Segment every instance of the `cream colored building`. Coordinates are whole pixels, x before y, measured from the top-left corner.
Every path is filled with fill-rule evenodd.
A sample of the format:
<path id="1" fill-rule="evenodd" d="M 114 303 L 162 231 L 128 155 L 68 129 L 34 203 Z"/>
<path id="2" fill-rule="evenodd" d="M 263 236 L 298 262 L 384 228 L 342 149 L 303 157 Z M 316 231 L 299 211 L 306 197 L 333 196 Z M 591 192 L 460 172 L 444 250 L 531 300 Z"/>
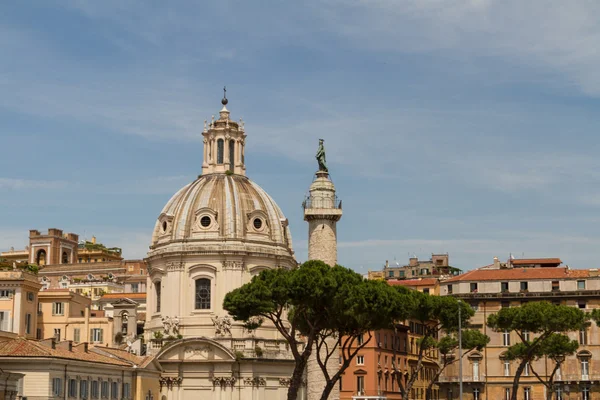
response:
<path id="1" fill-rule="evenodd" d="M 273 199 L 259 186 L 246 176 L 245 154 L 246 134 L 243 123 L 232 120 L 226 106 L 228 100 L 224 99 L 219 117 L 206 124 L 203 133 L 203 150 L 202 175 L 176 193 L 167 203 L 157 218 L 148 255 L 147 310 L 145 334 L 150 349 L 163 369 L 162 378 L 181 383 L 170 387 L 163 386 L 161 395 L 164 400 L 208 399 L 226 399 L 231 400 L 260 399 L 285 399 L 294 363 L 286 341 L 273 326 L 266 325 L 253 332 L 246 331 L 240 323 L 232 321 L 222 307 L 224 296 L 232 290 L 244 284 L 265 269 L 296 267 L 288 221 Z"/>
<path id="2" fill-rule="evenodd" d="M 38 317 L 37 324 L 36 339 L 56 338 L 56 340 L 69 340 L 75 343 L 87 342 L 94 345 L 111 346 L 115 343 L 113 319 L 104 315 L 104 311 L 91 310 L 91 299 L 65 289 L 51 289 L 39 292 L 39 302 L 37 312 Z"/>
<path id="3" fill-rule="evenodd" d="M 11 332 L 23 337 L 31 338 L 35 338 L 37 322 L 37 312 L 38 292 L 41 286 L 38 281 L 36 276 L 20 269 L 5 268 L 0 270 L 0 331 Z"/>
<path id="4" fill-rule="evenodd" d="M 579 308 L 588 312 L 600 307 L 600 275 L 597 269 L 579 270 L 562 267 L 560 259 L 534 259 L 510 260 L 506 263 L 500 263 L 496 257 L 493 264 L 444 281 L 440 282 L 440 294 L 454 296 L 470 304 L 476 311 L 470 322 L 473 327 L 480 329 L 492 339 L 488 346 L 481 352 L 470 353 L 463 361 L 464 398 L 479 400 L 491 400 L 508 399 L 512 389 L 512 383 L 517 364 L 503 358 L 509 346 L 519 342 L 518 336 L 513 332 L 494 332 L 486 326 L 487 317 L 505 307 L 516 307 L 526 302 L 543 300 Z M 593 321 L 587 330 L 569 333 L 569 338 L 579 341 L 580 346 L 576 355 L 567 358 L 557 376 L 557 385 L 553 398 L 563 400 L 600 400 L 600 331 Z M 539 382 L 530 369 L 526 369 L 520 380 L 518 399 L 532 400 L 545 398 L 546 388 Z M 439 379 L 440 399 L 449 400 L 458 399 L 459 365 L 455 364 L 446 369 Z M 543 376 L 553 370 L 551 363 L 540 359 L 531 366 Z"/>

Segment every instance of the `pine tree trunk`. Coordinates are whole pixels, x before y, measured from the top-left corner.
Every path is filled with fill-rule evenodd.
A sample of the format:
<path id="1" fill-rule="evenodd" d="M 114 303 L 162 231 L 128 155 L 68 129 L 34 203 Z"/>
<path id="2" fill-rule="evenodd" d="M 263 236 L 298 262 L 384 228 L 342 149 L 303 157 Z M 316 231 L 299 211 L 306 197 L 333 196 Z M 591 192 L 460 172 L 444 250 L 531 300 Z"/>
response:
<path id="1" fill-rule="evenodd" d="M 299 361 L 296 365 L 291 378 L 290 384 L 287 395 L 287 400 L 298 400 L 298 391 L 302 384 L 302 378 L 307 362 L 310 352 L 308 352 L 308 355 L 302 355 Z"/>
<path id="2" fill-rule="evenodd" d="M 519 381 L 526 364 L 524 360 L 519 366 L 516 371 L 515 376 L 513 383 L 511 396 L 511 400 L 517 400 L 518 391 L 519 385 Z"/>
<path id="3" fill-rule="evenodd" d="M 323 390 L 320 400 L 328 400 L 328 397 L 333 389 L 335 384 L 334 382 L 330 380 L 330 381 L 327 382 Z"/>

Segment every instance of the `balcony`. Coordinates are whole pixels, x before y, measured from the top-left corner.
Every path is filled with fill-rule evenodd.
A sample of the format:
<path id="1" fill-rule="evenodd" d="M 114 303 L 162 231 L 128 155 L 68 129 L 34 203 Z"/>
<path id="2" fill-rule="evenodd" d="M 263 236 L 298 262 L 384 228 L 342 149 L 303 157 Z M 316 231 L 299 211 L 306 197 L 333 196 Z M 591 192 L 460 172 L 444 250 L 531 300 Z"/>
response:
<path id="1" fill-rule="evenodd" d="M 483 374 L 479 374 L 478 376 L 474 376 L 464 375 L 462 380 L 463 382 L 472 383 L 484 382 L 485 380 L 485 375 Z M 457 376 L 441 376 L 437 379 L 439 383 L 444 383 L 459 382 L 459 377 Z"/>
<path id="2" fill-rule="evenodd" d="M 555 381 L 560 382 L 587 382 L 596 381 L 600 382 L 600 374 L 586 374 L 588 375 L 580 374 L 563 374 L 560 376 L 555 378 Z"/>
<path id="3" fill-rule="evenodd" d="M 383 391 L 379 390 L 362 390 L 364 391 L 359 391 L 353 394 L 352 399 L 353 400 L 386 400 L 387 396 L 383 394 Z"/>

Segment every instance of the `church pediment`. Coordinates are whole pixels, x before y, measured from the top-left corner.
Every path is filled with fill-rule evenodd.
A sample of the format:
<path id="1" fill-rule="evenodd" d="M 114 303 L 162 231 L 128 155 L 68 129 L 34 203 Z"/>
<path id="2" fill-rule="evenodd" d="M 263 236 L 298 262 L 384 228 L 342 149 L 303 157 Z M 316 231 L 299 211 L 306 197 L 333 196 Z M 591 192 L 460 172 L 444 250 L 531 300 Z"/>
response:
<path id="1" fill-rule="evenodd" d="M 230 350 L 216 342 L 207 338 L 188 338 L 186 339 L 176 340 L 169 344 L 164 346 L 160 353 L 156 356 L 158 361 L 192 361 L 205 362 L 224 361 L 235 361 L 235 357 Z"/>

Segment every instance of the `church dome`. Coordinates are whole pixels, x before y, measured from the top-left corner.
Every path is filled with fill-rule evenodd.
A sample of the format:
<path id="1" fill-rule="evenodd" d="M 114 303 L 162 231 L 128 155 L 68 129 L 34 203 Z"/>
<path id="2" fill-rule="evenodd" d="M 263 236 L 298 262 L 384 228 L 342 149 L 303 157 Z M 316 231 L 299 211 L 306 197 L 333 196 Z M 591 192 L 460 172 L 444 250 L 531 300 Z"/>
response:
<path id="1" fill-rule="evenodd" d="M 261 187 L 244 176 L 232 174 L 216 173 L 203 175 L 177 192 L 164 207 L 155 225 L 152 240 L 152 249 L 160 248 L 162 244 L 175 242 L 233 241 L 239 240 L 268 245 L 275 245 L 291 252 L 291 238 L 287 220 L 278 205 Z"/>

